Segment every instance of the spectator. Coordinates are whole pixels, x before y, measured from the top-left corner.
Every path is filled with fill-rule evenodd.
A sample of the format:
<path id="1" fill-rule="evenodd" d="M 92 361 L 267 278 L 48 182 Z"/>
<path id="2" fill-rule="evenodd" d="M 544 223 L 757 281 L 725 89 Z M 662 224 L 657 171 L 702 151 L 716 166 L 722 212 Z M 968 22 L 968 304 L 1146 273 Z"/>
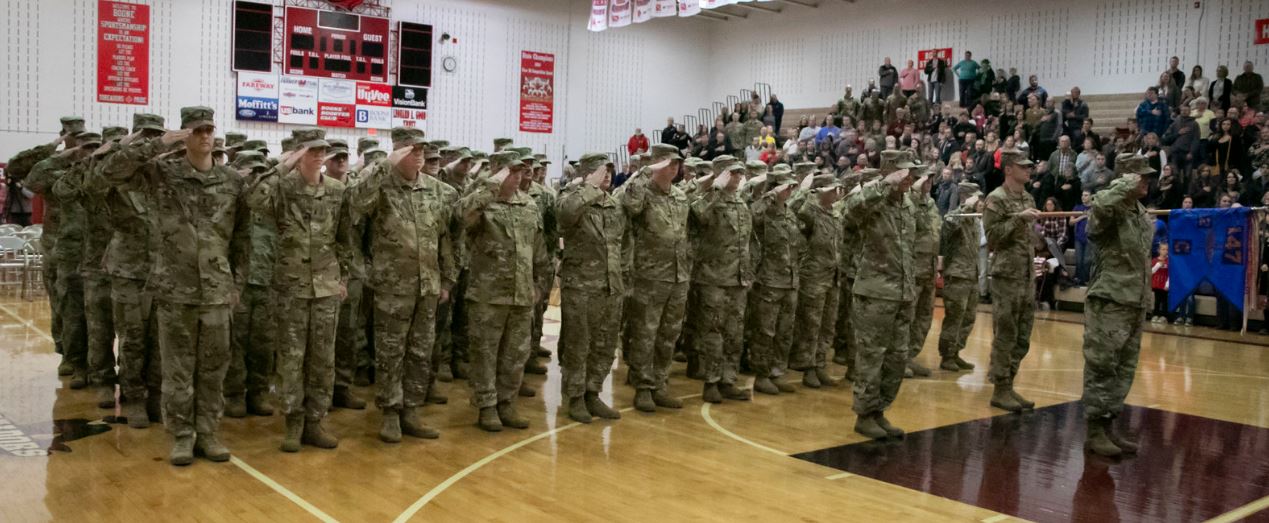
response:
<path id="1" fill-rule="evenodd" d="M 628 140 L 627 147 L 628 153 L 632 155 L 647 152 L 649 149 L 649 142 L 646 136 L 642 133 L 641 129 L 637 128 L 633 136 Z"/>
<path id="2" fill-rule="evenodd" d="M 1031 147 L 1029 142 L 1026 138 L 1023 129 L 1017 129 L 1013 135 L 1014 143 L 1014 147 L 1025 154 L 1029 157 L 1031 156 Z"/>
<path id="3" fill-rule="evenodd" d="M 1259 111 L 1261 96 L 1264 89 L 1263 77 L 1253 71 L 1253 62 L 1247 60 L 1243 66 L 1243 73 L 1237 76 L 1233 83 L 1233 91 L 1234 95 L 1241 95 L 1248 108 L 1254 111 Z"/>
<path id="4" fill-rule="evenodd" d="M 956 64 L 952 69 L 957 75 L 960 93 L 960 106 L 966 108 L 971 107 L 971 101 L 975 99 L 974 86 L 977 79 L 979 64 L 973 60 L 971 51 L 966 51 L 964 55 L 964 59 Z"/>
<path id="5" fill-rule="evenodd" d="M 1062 128 L 1061 121 L 1061 115 L 1055 109 L 1055 102 L 1050 99 L 1044 105 L 1043 112 L 1035 128 L 1031 142 L 1034 149 L 1034 153 L 1038 159 L 1047 158 L 1057 147 Z"/>
<path id="6" fill-rule="evenodd" d="M 768 143 L 763 148 L 763 150 L 759 157 L 759 161 L 760 161 L 770 166 L 774 165 L 780 159 L 780 150 L 776 148 L 775 143 Z"/>
<path id="7" fill-rule="evenodd" d="M 4 213 L 6 222 L 16 224 L 25 227 L 31 225 L 32 203 L 35 194 L 24 186 L 23 182 L 6 179 L 5 184 L 7 188 L 4 205 Z"/>
<path id="8" fill-rule="evenodd" d="M 946 215 L 953 206 L 960 203 L 956 201 L 957 197 L 957 183 L 954 178 L 952 168 L 945 167 L 941 170 L 939 180 L 933 191 L 937 206 L 939 210 L 940 216 Z"/>
<path id="9" fill-rule="evenodd" d="M 914 60 L 907 60 L 905 68 L 899 72 L 899 86 L 902 93 L 905 98 L 911 97 L 920 87 L 920 74 L 914 66 Z"/>
<path id="10" fill-rule="evenodd" d="M 1198 126 L 1200 140 L 1207 140 L 1211 133 L 1211 123 L 1215 115 L 1209 108 L 1208 98 L 1200 96 L 1193 103 L 1194 109 L 1190 112 Z"/>
<path id="11" fill-rule="evenodd" d="M 707 155 L 702 158 L 710 160 L 722 155 L 734 155 L 735 150 L 732 144 L 724 132 L 715 133 L 707 147 Z"/>
<path id="12" fill-rule="evenodd" d="M 1166 165 L 1161 172 L 1158 185 L 1157 194 L 1158 208 L 1165 209 L 1173 209 L 1181 207 L 1185 194 L 1182 182 L 1175 177 L 1175 171 L 1171 165 Z"/>
<path id="13" fill-rule="evenodd" d="M 772 129 L 769 127 L 763 127 L 760 131 L 758 138 L 762 146 L 764 147 L 767 145 L 775 145 L 777 142 L 776 137 L 772 133 Z"/>
<path id="14" fill-rule="evenodd" d="M 898 81 L 898 73 L 896 69 L 892 64 L 890 57 L 885 57 L 883 63 L 878 70 L 878 76 L 879 80 L 881 97 L 885 98 L 889 97 Z"/>
<path id="15" fill-rule="evenodd" d="M 1021 104 L 1021 98 L 1018 96 L 1021 89 L 1020 78 L 1017 72 L 1016 68 L 1011 67 L 1009 70 L 1009 77 L 1007 85 L 1007 98 Z"/>
<path id="16" fill-rule="evenodd" d="M 1064 133 L 1069 135 L 1083 128 L 1083 123 L 1089 116 L 1089 109 L 1087 105 L 1080 96 L 1081 92 L 1080 88 L 1077 86 L 1071 89 L 1069 97 L 1062 102 L 1062 109 Z"/>
<path id="17" fill-rule="evenodd" d="M 1059 210 L 1066 211 L 1072 210 L 1080 201 L 1080 197 L 1082 190 L 1082 186 L 1079 178 L 1075 173 L 1073 164 L 1062 168 L 1055 182 L 1054 196 L 1057 200 L 1059 205 Z"/>
<path id="18" fill-rule="evenodd" d="M 1167 73 L 1161 73 L 1158 80 L 1157 91 L 1158 98 L 1164 102 L 1170 111 L 1174 113 L 1179 105 L 1180 99 L 1180 88 L 1173 84 L 1171 75 Z"/>
<path id="19" fill-rule="evenodd" d="M 873 93 L 877 93 L 880 97 L 882 91 L 878 88 L 875 79 L 868 79 L 868 85 L 862 91 L 860 95 L 860 103 L 869 98 Z"/>
<path id="20" fill-rule="evenodd" d="M 1081 181 L 1081 185 L 1086 188 L 1091 186 L 1092 177 L 1096 170 L 1096 166 L 1095 158 L 1099 153 L 1093 142 L 1092 138 L 1085 138 L 1081 149 L 1076 157 L 1075 164 L 1076 171 Z"/>
<path id="21" fill-rule="evenodd" d="M 837 157 L 834 169 L 834 174 L 839 177 L 846 175 L 850 172 L 852 167 L 850 157 L 845 155 Z"/>
<path id="22" fill-rule="evenodd" d="M 1194 160 L 1199 157 L 1200 143 L 1200 128 L 1191 114 L 1190 106 L 1181 105 L 1180 114 L 1172 123 L 1164 134 L 1162 139 L 1163 145 L 1167 147 L 1167 155 L 1172 165 L 1176 165 L 1181 172 L 1188 172 Z"/>
<path id="23" fill-rule="evenodd" d="M 1151 284 L 1154 300 L 1151 322 L 1155 323 L 1172 322 L 1167 308 L 1169 280 L 1168 269 L 1168 248 L 1165 244 L 1159 246 L 1158 255 L 1152 260 L 1151 277 Z"/>
<path id="24" fill-rule="evenodd" d="M 755 161 L 760 161 L 763 148 L 760 138 L 754 137 L 744 151 L 744 158 L 746 162 Z"/>
<path id="25" fill-rule="evenodd" d="M 1061 265 L 1064 259 L 1063 250 L 1066 240 L 1066 232 L 1068 221 L 1066 217 L 1050 217 L 1037 218 L 1037 225 L 1040 229 L 1041 236 L 1045 243 L 1046 249 Z M 1060 204 L 1055 197 L 1049 197 L 1044 199 L 1043 212 L 1050 213 L 1062 211 Z"/>
<path id="26" fill-rule="evenodd" d="M 1024 103 L 1030 95 L 1036 95 L 1041 105 L 1044 105 L 1048 99 L 1048 94 L 1046 90 L 1038 84 L 1038 76 L 1033 74 L 1029 76 L 1029 85 L 1019 93 L 1015 99 L 1019 103 Z"/>
<path id="27" fill-rule="evenodd" d="M 621 168 L 623 169 L 614 175 L 612 181 L 612 186 L 614 189 L 619 187 L 626 183 L 632 175 L 634 167 L 632 162 L 629 162 Z"/>
<path id="28" fill-rule="evenodd" d="M 1179 58 L 1176 56 L 1172 56 L 1169 60 L 1169 68 L 1165 71 L 1169 76 L 1171 84 L 1179 91 L 1186 85 L 1186 77 L 1179 69 Z"/>
<path id="29" fill-rule="evenodd" d="M 1243 187 L 1241 183 L 1241 177 L 1237 169 L 1225 172 L 1224 181 L 1220 188 L 1221 197 L 1227 197 L 1231 200 L 1231 204 L 1240 202 Z"/>
<path id="30" fill-rule="evenodd" d="M 676 129 L 673 117 L 669 117 L 667 120 L 667 125 L 661 132 L 661 142 L 664 143 L 671 144 L 676 134 Z"/>
<path id="31" fill-rule="evenodd" d="M 1231 104 L 1233 89 L 1233 83 L 1228 78 L 1229 71 L 1226 65 L 1218 65 L 1216 72 L 1216 79 L 1210 83 L 1207 92 L 1207 97 L 1213 108 L 1222 111 L 1228 110 Z"/>
<path id="32" fill-rule="evenodd" d="M 1095 193 L 1105 187 L 1114 177 L 1113 170 L 1107 166 L 1106 156 L 1099 151 L 1094 157 L 1095 167 L 1090 179 L 1089 183 L 1083 184 L 1085 189 L 1090 192 Z"/>
<path id="33" fill-rule="evenodd" d="M 1180 105 L 1190 105 L 1192 108 L 1192 103 L 1196 98 L 1197 96 L 1191 87 L 1184 87 L 1181 92 L 1181 94 L 1178 109 Z"/>
<path id="34" fill-rule="evenodd" d="M 1075 132 L 1071 134 L 1073 144 L 1080 144 L 1082 148 L 1086 139 L 1091 139 L 1094 150 L 1101 150 L 1103 145 L 1101 137 L 1091 128 L 1094 124 L 1093 119 L 1086 118 L 1079 129 Z"/>
<path id="35" fill-rule="evenodd" d="M 1069 223 L 1074 230 L 1075 268 L 1075 274 L 1074 279 L 1077 285 L 1086 285 L 1090 278 L 1090 267 L 1093 257 L 1093 245 L 1088 241 L 1087 232 L 1087 226 L 1088 214 L 1069 218 Z M 1081 194 L 1081 202 L 1073 207 L 1072 211 L 1081 212 L 1087 212 L 1090 208 L 1093 193 L 1086 188 Z"/>
<path id="36" fill-rule="evenodd" d="M 821 128 L 815 137 L 815 142 L 817 146 L 828 141 L 830 144 L 832 140 L 836 140 L 840 134 L 840 128 L 835 124 L 840 122 L 840 118 L 833 118 L 825 117 L 826 122 L 825 126 Z"/>
<path id="37" fill-rule="evenodd" d="M 1193 89 L 1196 97 L 1203 97 L 1207 95 L 1208 88 L 1211 83 L 1210 79 L 1205 77 L 1203 67 L 1195 64 L 1190 75 L 1186 81 L 1183 87 L 1188 87 Z"/>
<path id="38" fill-rule="evenodd" d="M 768 108 L 773 119 L 773 133 L 775 136 L 779 136 L 781 131 L 784 113 L 784 105 L 774 93 L 769 96 Z"/>
<path id="39" fill-rule="evenodd" d="M 946 74 L 947 62 L 940 57 L 937 57 L 926 62 L 924 69 L 929 89 L 928 99 L 933 103 L 938 104 L 942 103 L 942 91 L 943 85 L 946 79 Z"/>
<path id="40" fill-rule="evenodd" d="M 1213 173 L 1217 175 L 1223 175 L 1242 163 L 1245 151 L 1240 139 L 1235 121 L 1229 118 L 1225 118 L 1220 121 L 1217 131 L 1209 141 L 1207 158 L 1213 167 Z"/>
<path id="41" fill-rule="evenodd" d="M 1006 99 L 1012 102 L 1013 98 L 1008 95 L 1009 91 L 1009 74 L 1002 68 L 996 69 L 995 82 L 992 87 L 992 92 L 997 93 Z"/>
<path id="42" fill-rule="evenodd" d="M 1152 132 L 1146 134 L 1138 154 L 1146 156 L 1151 167 L 1157 171 L 1161 170 L 1162 166 L 1167 165 L 1168 163 L 1166 154 L 1159 145 L 1159 136 Z"/>
<path id="43" fill-rule="evenodd" d="M 1201 165 L 1198 170 L 1198 175 L 1193 179 L 1189 193 L 1192 207 L 1205 208 L 1215 207 L 1217 203 L 1217 194 L 1219 190 L 1220 182 L 1219 176 L 1215 174 L 1210 166 L 1206 165 Z M 1183 201 L 1182 208 L 1187 208 Z"/>
<path id="44" fill-rule="evenodd" d="M 1160 100 L 1158 87 L 1151 86 L 1146 91 L 1145 98 L 1138 106 L 1135 113 L 1136 121 L 1142 135 L 1149 133 L 1161 134 L 1165 132 L 1170 122 L 1170 110 L 1166 104 Z"/>
<path id="45" fill-rule="evenodd" d="M 973 91 L 975 96 L 971 103 L 978 102 L 991 92 L 995 81 L 995 74 L 991 66 L 990 60 L 985 58 L 981 61 L 978 76 L 975 81 L 975 87 Z"/>

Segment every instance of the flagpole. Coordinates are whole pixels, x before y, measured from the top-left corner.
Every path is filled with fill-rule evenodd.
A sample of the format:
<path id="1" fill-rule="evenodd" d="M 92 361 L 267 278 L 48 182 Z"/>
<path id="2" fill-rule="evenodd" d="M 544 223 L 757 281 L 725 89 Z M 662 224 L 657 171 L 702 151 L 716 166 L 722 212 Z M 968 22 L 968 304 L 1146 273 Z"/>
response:
<path id="1" fill-rule="evenodd" d="M 1088 215 L 1089 211 L 1056 211 L 1052 212 L 1040 212 L 1036 215 L 1041 218 L 1054 217 L 1075 217 Z M 983 213 L 949 213 L 943 216 L 949 218 L 974 217 L 982 217 Z M 1152 215 L 1168 215 L 1172 212 L 1182 210 L 1180 209 L 1151 209 L 1146 212 Z M 1262 211 L 1269 210 L 1269 207 L 1251 207 L 1247 209 L 1254 211 Z"/>

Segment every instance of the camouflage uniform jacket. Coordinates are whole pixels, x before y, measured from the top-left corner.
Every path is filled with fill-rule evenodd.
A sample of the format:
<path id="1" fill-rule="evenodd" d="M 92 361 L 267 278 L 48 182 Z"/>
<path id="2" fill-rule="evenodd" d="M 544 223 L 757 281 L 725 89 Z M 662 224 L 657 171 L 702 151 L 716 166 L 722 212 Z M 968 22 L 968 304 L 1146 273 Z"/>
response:
<path id="1" fill-rule="evenodd" d="M 806 248 L 802 251 L 799 266 L 799 280 L 804 285 L 813 282 L 827 281 L 829 285 L 835 284 L 840 261 L 839 260 L 840 235 L 841 231 L 840 217 L 834 214 L 831 209 L 825 209 L 817 199 L 809 198 L 797 213 L 803 235 L 806 239 Z"/>
<path id="2" fill-rule="evenodd" d="M 64 220 L 78 214 L 74 220 L 83 227 L 82 251 L 77 255 L 73 253 L 64 253 L 67 258 L 73 257 L 78 259 L 78 271 L 85 276 L 104 273 L 103 260 L 112 235 L 111 221 L 106 218 L 105 193 L 109 186 L 93 179 L 100 179 L 99 167 L 101 163 L 101 159 L 91 159 L 58 179 L 53 188 L 53 193 L 69 212 L 63 215 Z M 61 262 L 74 263 L 74 258 Z"/>
<path id="3" fill-rule="evenodd" d="M 1012 195 L 1002 184 L 987 196 L 983 220 L 989 251 L 992 252 L 991 273 L 992 278 L 1032 281 L 1034 277 L 1033 262 L 1033 223 L 1016 214 L 1027 209 L 1035 209 L 1035 202 L 1031 195 L 1024 191 Z"/>
<path id="4" fill-rule="evenodd" d="M 343 182 L 345 186 L 342 212 L 347 223 L 348 238 L 346 243 L 341 243 L 338 247 L 347 251 L 348 263 L 347 267 L 346 280 L 356 280 L 361 281 L 366 279 L 366 258 L 365 253 L 366 243 L 369 238 L 369 230 L 366 218 L 353 210 L 352 197 L 362 179 L 346 176 Z"/>
<path id="5" fill-rule="evenodd" d="M 943 257 L 943 275 L 948 278 L 954 278 L 977 281 L 979 277 L 980 217 L 947 217 L 945 221 L 941 249 Z M 975 207 L 968 205 L 963 205 L 952 212 L 963 214 L 976 212 Z"/>
<path id="6" fill-rule="evenodd" d="M 276 225 L 277 234 L 276 255 L 271 288 L 281 297 L 310 299 L 340 295 L 341 286 L 346 283 L 350 258 L 348 221 L 345 207 L 346 187 L 341 181 L 319 175 L 319 184 L 309 185 L 297 170 L 283 176 L 270 171 L 260 178 L 248 193 L 247 201 L 252 213 L 265 216 Z"/>
<path id="7" fill-rule="evenodd" d="M 915 213 L 912 202 L 907 196 L 897 200 L 891 197 L 892 186 L 882 181 L 865 187 L 858 193 L 858 203 L 849 210 L 854 220 L 860 224 L 861 244 L 860 251 L 867 255 L 861 255 L 858 261 L 858 271 L 853 289 L 855 294 L 872 298 L 908 302 L 915 299 L 915 273 L 913 267 L 913 243 L 916 232 Z"/>
<path id="8" fill-rule="evenodd" d="M 841 116 L 848 116 L 854 120 L 858 120 L 858 115 L 860 108 L 860 103 L 852 97 L 844 97 L 838 101 L 835 107 L 835 113 Z"/>
<path id="9" fill-rule="evenodd" d="M 760 117 L 753 117 L 742 124 L 743 132 L 743 145 L 738 145 L 737 143 L 733 143 L 733 147 L 747 147 L 751 144 L 753 139 L 760 137 L 761 131 L 763 127 L 763 123 Z"/>
<path id="10" fill-rule="evenodd" d="M 458 274 L 452 233 L 454 189 L 432 177 L 420 173 L 413 183 L 403 179 L 387 161 L 375 164 L 374 170 L 356 186 L 351 198 L 352 211 L 364 216 L 370 231 L 370 245 L 366 252 L 369 258 L 369 285 L 375 292 L 397 295 L 435 296 L 453 286 Z"/>
<path id="11" fill-rule="evenodd" d="M 853 219 L 849 209 L 858 204 L 861 199 L 857 193 L 841 200 L 835 205 L 835 213 L 842 217 L 842 223 L 839 269 L 842 276 L 852 281 L 856 276 L 857 270 L 857 262 L 860 251 L 860 245 L 862 238 L 859 223 Z"/>
<path id="12" fill-rule="evenodd" d="M 274 269 L 276 265 L 278 238 L 277 224 L 272 213 L 249 210 L 249 234 L 251 246 L 251 252 L 246 270 L 248 285 L 271 287 L 273 281 Z M 245 187 L 253 187 L 267 174 L 272 173 L 273 176 L 281 176 L 280 171 L 272 170 L 264 173 L 251 174 L 242 179 Z"/>
<path id="13" fill-rule="evenodd" d="M 912 245 L 914 276 L 921 281 L 933 281 L 937 268 L 941 232 L 940 228 L 941 220 L 933 198 L 928 194 L 910 193 L 914 215 L 915 234 L 912 238 Z"/>
<path id="14" fill-rule="evenodd" d="M 729 122 L 724 127 L 724 132 L 726 137 L 733 147 L 743 150 L 743 148 L 749 146 L 748 142 L 743 141 L 745 137 L 746 132 L 743 124 L 738 122 Z"/>
<path id="15" fill-rule="evenodd" d="M 629 254 L 632 275 L 642 279 L 665 282 L 689 282 L 691 270 L 690 247 L 688 236 L 689 201 L 687 197 L 679 188 L 671 186 L 668 191 L 663 191 L 648 179 L 628 187 L 620 196 L 620 202 L 629 220 L 630 249 Z"/>
<path id="16" fill-rule="evenodd" d="M 1088 237 L 1096 247 L 1094 261 L 1093 277 L 1089 286 L 1088 295 L 1126 305 L 1144 307 L 1148 302 L 1151 291 L 1150 251 L 1154 232 L 1153 222 L 1143 206 L 1131 195 L 1136 185 L 1127 183 L 1114 183 L 1094 195 L 1088 226 Z"/>
<path id="17" fill-rule="evenodd" d="M 104 198 L 106 215 L 111 225 L 112 232 L 105 256 L 105 266 L 111 276 L 136 280 L 146 280 L 149 276 L 158 248 L 153 230 L 155 207 L 150 194 L 145 191 L 142 182 L 149 176 L 131 176 L 130 181 L 113 186 L 106 177 L 105 168 L 110 158 L 119 152 L 114 151 L 97 163 L 97 176 L 90 178 L 90 187 L 103 183 L 108 188 Z M 152 169 L 152 163 L 139 164 L 138 169 Z"/>
<path id="18" fill-rule="evenodd" d="M 621 208 L 614 197 L 591 185 L 583 182 L 565 187 L 558 205 L 559 228 L 565 244 L 560 272 L 561 287 L 586 291 L 603 292 L 610 295 L 624 293 L 622 246 L 626 229 L 626 221 Z"/>
<path id="19" fill-rule="evenodd" d="M 28 176 L 36 164 L 52 156 L 56 151 L 57 146 L 53 144 L 44 144 L 20 152 L 11 158 L 8 162 L 5 171 L 5 177 L 10 180 L 22 181 Z"/>
<path id="20" fill-rule="evenodd" d="M 875 101 L 870 97 L 863 101 L 859 112 L 861 121 L 872 121 L 881 120 L 885 111 L 885 102 L 879 99 Z"/>
<path id="21" fill-rule="evenodd" d="M 244 184 L 237 172 L 225 166 L 214 166 L 206 172 L 198 172 L 182 154 L 154 159 L 164 148 L 160 140 L 153 140 L 144 144 L 127 146 L 106 160 L 102 173 L 114 185 L 134 183 L 149 194 L 155 206 L 154 231 L 157 252 L 148 285 L 158 299 L 175 303 L 198 305 L 227 305 L 245 282 L 245 268 L 250 246 Z M 151 167 L 139 169 L 148 162 Z"/>
<path id="22" fill-rule="evenodd" d="M 546 250 L 541 215 L 532 197 L 519 190 L 507 201 L 497 201 L 498 186 L 491 180 L 486 180 L 483 186 L 460 199 L 457 207 L 465 225 L 470 253 L 470 278 L 465 298 L 476 302 L 496 305 L 531 306 L 535 304 L 536 282 L 548 270 L 549 258 Z"/>
<path id="23" fill-rule="evenodd" d="M 42 195 L 45 201 L 44 225 L 41 240 L 46 252 L 54 265 L 76 267 L 82 255 L 85 220 L 84 212 L 78 202 L 65 200 L 55 194 L 54 187 L 57 181 L 68 176 L 82 177 L 82 172 L 86 167 L 84 161 L 74 161 L 64 156 L 54 156 L 37 163 L 26 180 L 25 187 Z"/>
<path id="24" fill-rule="evenodd" d="M 751 206 L 753 220 L 754 240 L 751 245 L 753 264 L 756 268 L 756 282 L 764 287 L 784 289 L 797 289 L 799 265 L 804 239 L 801 234 L 797 217 L 785 203 L 779 203 L 773 195 L 766 195 Z"/>
<path id="25" fill-rule="evenodd" d="M 754 280 L 749 248 L 753 231 L 751 211 L 738 193 L 728 194 L 721 190 L 712 190 L 692 203 L 690 215 L 699 232 L 697 255 L 693 261 L 692 281 L 706 285 L 732 287 L 737 286 L 747 286 Z"/>

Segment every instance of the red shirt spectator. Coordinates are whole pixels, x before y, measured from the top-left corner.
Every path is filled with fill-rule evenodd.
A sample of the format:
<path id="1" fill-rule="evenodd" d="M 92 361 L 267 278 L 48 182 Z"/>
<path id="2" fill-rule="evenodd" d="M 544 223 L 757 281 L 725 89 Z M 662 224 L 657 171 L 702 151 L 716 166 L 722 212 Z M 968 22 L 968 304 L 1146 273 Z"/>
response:
<path id="1" fill-rule="evenodd" d="M 1152 261 L 1152 267 L 1153 271 L 1151 277 L 1151 285 L 1153 290 L 1167 290 L 1168 286 L 1168 262 L 1167 258 L 1155 257 Z"/>
<path id="2" fill-rule="evenodd" d="M 650 146 L 647 137 L 642 133 L 641 129 L 636 129 L 635 133 L 629 140 L 627 145 L 628 153 L 632 155 L 636 154 L 640 154 L 648 151 Z"/>

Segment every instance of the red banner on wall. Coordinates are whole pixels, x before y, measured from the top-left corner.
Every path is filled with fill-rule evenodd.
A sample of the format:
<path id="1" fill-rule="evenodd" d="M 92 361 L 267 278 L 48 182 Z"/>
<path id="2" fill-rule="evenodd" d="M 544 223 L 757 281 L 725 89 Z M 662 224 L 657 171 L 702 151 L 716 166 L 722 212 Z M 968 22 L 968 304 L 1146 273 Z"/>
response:
<path id="1" fill-rule="evenodd" d="M 144 105 L 149 104 L 148 93 L 150 6 L 107 0 L 98 0 L 97 52 L 97 102 L 109 103 Z"/>
<path id="2" fill-rule="evenodd" d="M 1269 18 L 1265 19 L 1259 19 L 1255 21 L 1255 27 L 1254 44 L 1258 45 L 1263 44 L 1269 44 Z"/>
<path id="3" fill-rule="evenodd" d="M 552 54 L 521 51 L 521 75 L 520 132 L 553 133 L 553 109 L 555 56 Z"/>
<path id="4" fill-rule="evenodd" d="M 923 69 L 926 62 L 932 60 L 939 58 L 943 59 L 945 64 L 951 64 L 952 48 L 941 48 L 937 49 L 918 50 L 918 62 L 916 66 L 919 69 Z"/>

